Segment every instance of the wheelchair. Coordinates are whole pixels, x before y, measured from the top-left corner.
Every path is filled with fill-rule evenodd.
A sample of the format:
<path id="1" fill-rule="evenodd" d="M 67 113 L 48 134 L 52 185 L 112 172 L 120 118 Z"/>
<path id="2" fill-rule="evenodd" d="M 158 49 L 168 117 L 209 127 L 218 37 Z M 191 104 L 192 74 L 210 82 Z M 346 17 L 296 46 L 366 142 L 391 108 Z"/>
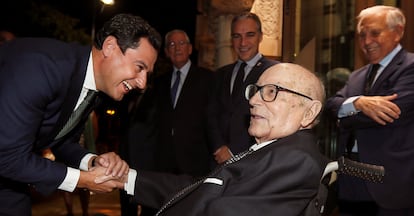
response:
<path id="1" fill-rule="evenodd" d="M 342 156 L 335 161 L 328 163 L 321 178 L 320 183 L 319 189 L 317 194 L 310 202 L 305 210 L 304 216 L 326 216 L 330 214 L 329 210 L 330 204 L 326 203 L 330 200 L 329 197 L 330 193 L 332 189 L 332 185 L 336 180 L 338 175 L 348 175 L 353 176 L 358 178 L 376 183 L 382 183 L 385 174 L 385 170 L 383 166 L 368 164 L 359 162 L 346 158 Z"/>

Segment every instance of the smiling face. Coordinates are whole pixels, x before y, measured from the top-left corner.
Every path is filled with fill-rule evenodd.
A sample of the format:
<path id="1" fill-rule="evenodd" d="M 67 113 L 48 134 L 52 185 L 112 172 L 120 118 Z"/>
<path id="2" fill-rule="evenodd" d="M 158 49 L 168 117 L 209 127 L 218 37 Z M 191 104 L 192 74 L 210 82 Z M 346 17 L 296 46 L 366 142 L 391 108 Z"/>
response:
<path id="1" fill-rule="evenodd" d="M 237 54 L 239 59 L 243 61 L 248 61 L 254 57 L 258 53 L 259 45 L 263 38 L 262 34 L 259 30 L 257 24 L 253 19 L 249 18 L 241 19 L 234 23 L 232 30 L 231 38 L 233 48 Z"/>
<path id="2" fill-rule="evenodd" d="M 401 39 L 402 35 L 403 27 L 400 26 L 393 29 L 389 28 L 386 22 L 386 13 L 378 13 L 366 17 L 360 20 L 358 27 L 359 33 L 359 43 L 360 47 L 368 60 L 371 64 L 378 63 L 396 47 Z"/>
<path id="3" fill-rule="evenodd" d="M 178 31 L 170 34 L 166 41 L 165 52 L 166 56 L 170 59 L 174 66 L 179 69 L 185 65 L 189 59 L 190 56 L 192 52 L 192 46 L 189 42 L 187 37 L 186 37 L 185 33 Z"/>
<path id="4" fill-rule="evenodd" d="M 268 84 L 273 84 L 295 91 L 315 99 L 311 100 L 305 97 L 285 91 L 279 91 L 275 100 L 271 102 L 266 102 L 261 98 L 259 90 L 249 101 L 251 117 L 250 121 L 249 134 L 255 137 L 257 142 L 260 143 L 274 139 L 285 137 L 292 134 L 301 129 L 311 128 L 322 107 L 321 96 L 323 91 L 318 79 L 314 75 L 303 68 L 297 65 L 286 63 L 281 63 L 267 69 L 258 80 L 257 85 L 262 86 Z"/>
<path id="5" fill-rule="evenodd" d="M 138 47 L 133 49 L 129 47 L 123 54 L 117 43 L 115 37 L 111 36 L 105 39 L 102 50 L 94 52 L 97 58 L 94 58 L 94 66 L 96 86 L 98 90 L 103 92 L 113 99 L 118 101 L 122 100 L 123 96 L 133 89 L 144 89 L 146 85 L 148 73 L 152 72 L 157 56 L 157 51 L 149 42 L 147 38 L 141 38 Z"/>

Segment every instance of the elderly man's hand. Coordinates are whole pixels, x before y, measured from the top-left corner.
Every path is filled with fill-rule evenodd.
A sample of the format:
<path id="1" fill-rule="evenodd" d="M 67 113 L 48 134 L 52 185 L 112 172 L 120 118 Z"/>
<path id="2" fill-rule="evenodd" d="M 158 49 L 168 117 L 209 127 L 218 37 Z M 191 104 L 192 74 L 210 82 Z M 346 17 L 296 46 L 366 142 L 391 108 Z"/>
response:
<path id="1" fill-rule="evenodd" d="M 384 125 L 388 123 L 392 123 L 396 119 L 398 119 L 401 112 L 400 108 L 396 104 L 390 101 L 397 99 L 397 94 L 394 94 L 390 96 L 362 96 L 355 101 L 354 100 L 354 105 L 357 110 L 359 110 L 379 124 Z"/>
<path id="2" fill-rule="evenodd" d="M 127 175 L 124 175 L 120 177 L 116 176 L 108 175 L 105 174 L 107 168 L 106 168 L 102 166 L 97 166 L 92 168 L 88 171 L 81 171 L 80 176 L 80 178 L 77 187 L 82 188 L 86 188 L 93 192 L 98 193 L 110 192 L 117 188 L 123 188 L 125 183 L 127 179 Z"/>
<path id="3" fill-rule="evenodd" d="M 111 175 L 111 176 L 120 178 L 128 173 L 129 167 L 127 163 L 119 157 L 116 153 L 112 152 L 108 152 L 100 155 L 96 158 L 94 163 L 93 166 L 101 166 L 106 168 L 105 175 Z"/>
<path id="4" fill-rule="evenodd" d="M 214 154 L 216 162 L 219 164 L 223 163 L 232 157 L 232 154 L 229 148 L 225 145 L 223 145 L 216 150 Z"/>

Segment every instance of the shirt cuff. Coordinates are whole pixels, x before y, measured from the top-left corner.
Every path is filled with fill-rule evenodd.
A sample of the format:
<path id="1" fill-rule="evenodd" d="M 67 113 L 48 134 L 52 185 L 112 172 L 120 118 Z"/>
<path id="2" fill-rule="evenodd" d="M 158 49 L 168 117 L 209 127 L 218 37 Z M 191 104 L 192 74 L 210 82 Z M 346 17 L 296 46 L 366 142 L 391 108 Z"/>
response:
<path id="1" fill-rule="evenodd" d="M 73 192 L 75 189 L 80 177 L 80 170 L 69 167 L 67 167 L 67 173 L 64 180 L 63 181 L 59 186 L 58 189 L 70 192 Z"/>
<path id="2" fill-rule="evenodd" d="M 349 116 L 356 115 L 359 111 L 355 109 L 353 102 L 359 98 L 361 96 L 353 96 L 355 97 L 351 97 L 345 100 L 341 106 L 338 112 L 338 118 L 348 117 Z"/>
<path id="3" fill-rule="evenodd" d="M 134 195 L 135 185 L 136 180 L 137 176 L 137 174 L 136 170 L 132 169 L 129 169 L 128 175 L 128 179 L 124 186 L 124 190 L 130 195 Z"/>
<path id="4" fill-rule="evenodd" d="M 93 157 L 98 156 L 95 154 L 90 153 L 86 154 L 82 159 L 79 167 L 80 170 L 87 171 L 89 170 L 89 167 L 88 167 L 90 159 Z"/>

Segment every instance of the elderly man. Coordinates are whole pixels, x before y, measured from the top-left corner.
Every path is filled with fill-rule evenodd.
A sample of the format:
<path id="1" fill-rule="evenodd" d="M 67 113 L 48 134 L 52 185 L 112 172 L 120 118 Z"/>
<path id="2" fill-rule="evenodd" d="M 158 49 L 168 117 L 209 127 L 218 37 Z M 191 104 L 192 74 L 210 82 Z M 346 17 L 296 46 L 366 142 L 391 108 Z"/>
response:
<path id="1" fill-rule="evenodd" d="M 367 163 L 383 165 L 387 172 L 383 184 L 375 184 L 345 176 L 339 178 L 339 185 L 340 211 L 345 215 L 362 215 L 366 216 L 375 215 L 414 215 L 414 188 L 412 184 L 414 180 L 414 147 L 413 143 L 414 135 L 414 54 L 406 51 L 400 44 L 405 29 L 405 17 L 401 10 L 395 7 L 379 5 L 362 10 L 358 16 L 357 30 L 360 47 L 370 64 L 352 72 L 346 85 L 332 97 L 328 99 L 326 107 L 339 121 L 339 153 L 361 161 Z"/>
<path id="2" fill-rule="evenodd" d="M 288 63 L 281 63 L 268 68 L 261 76 L 257 83 L 249 85 L 246 89 L 245 96 L 249 100 L 251 114 L 249 132 L 258 141 L 246 151 L 233 157 L 204 178 L 200 179 L 193 184 L 194 179 L 189 177 L 142 171 L 138 171 L 138 176 L 135 180 L 130 174 L 128 185 L 136 184 L 133 190 L 127 187 L 129 192 L 134 194 L 133 200 L 160 209 L 157 215 L 249 215 L 282 215 L 287 216 L 302 215 L 313 197 L 317 194 L 320 179 L 326 164 L 326 158 L 320 154 L 315 137 L 310 129 L 316 125 L 318 116 L 322 108 L 325 94 L 323 86 L 319 79 L 312 73 L 300 66 Z M 124 184 L 119 184 L 122 189 Z"/>

